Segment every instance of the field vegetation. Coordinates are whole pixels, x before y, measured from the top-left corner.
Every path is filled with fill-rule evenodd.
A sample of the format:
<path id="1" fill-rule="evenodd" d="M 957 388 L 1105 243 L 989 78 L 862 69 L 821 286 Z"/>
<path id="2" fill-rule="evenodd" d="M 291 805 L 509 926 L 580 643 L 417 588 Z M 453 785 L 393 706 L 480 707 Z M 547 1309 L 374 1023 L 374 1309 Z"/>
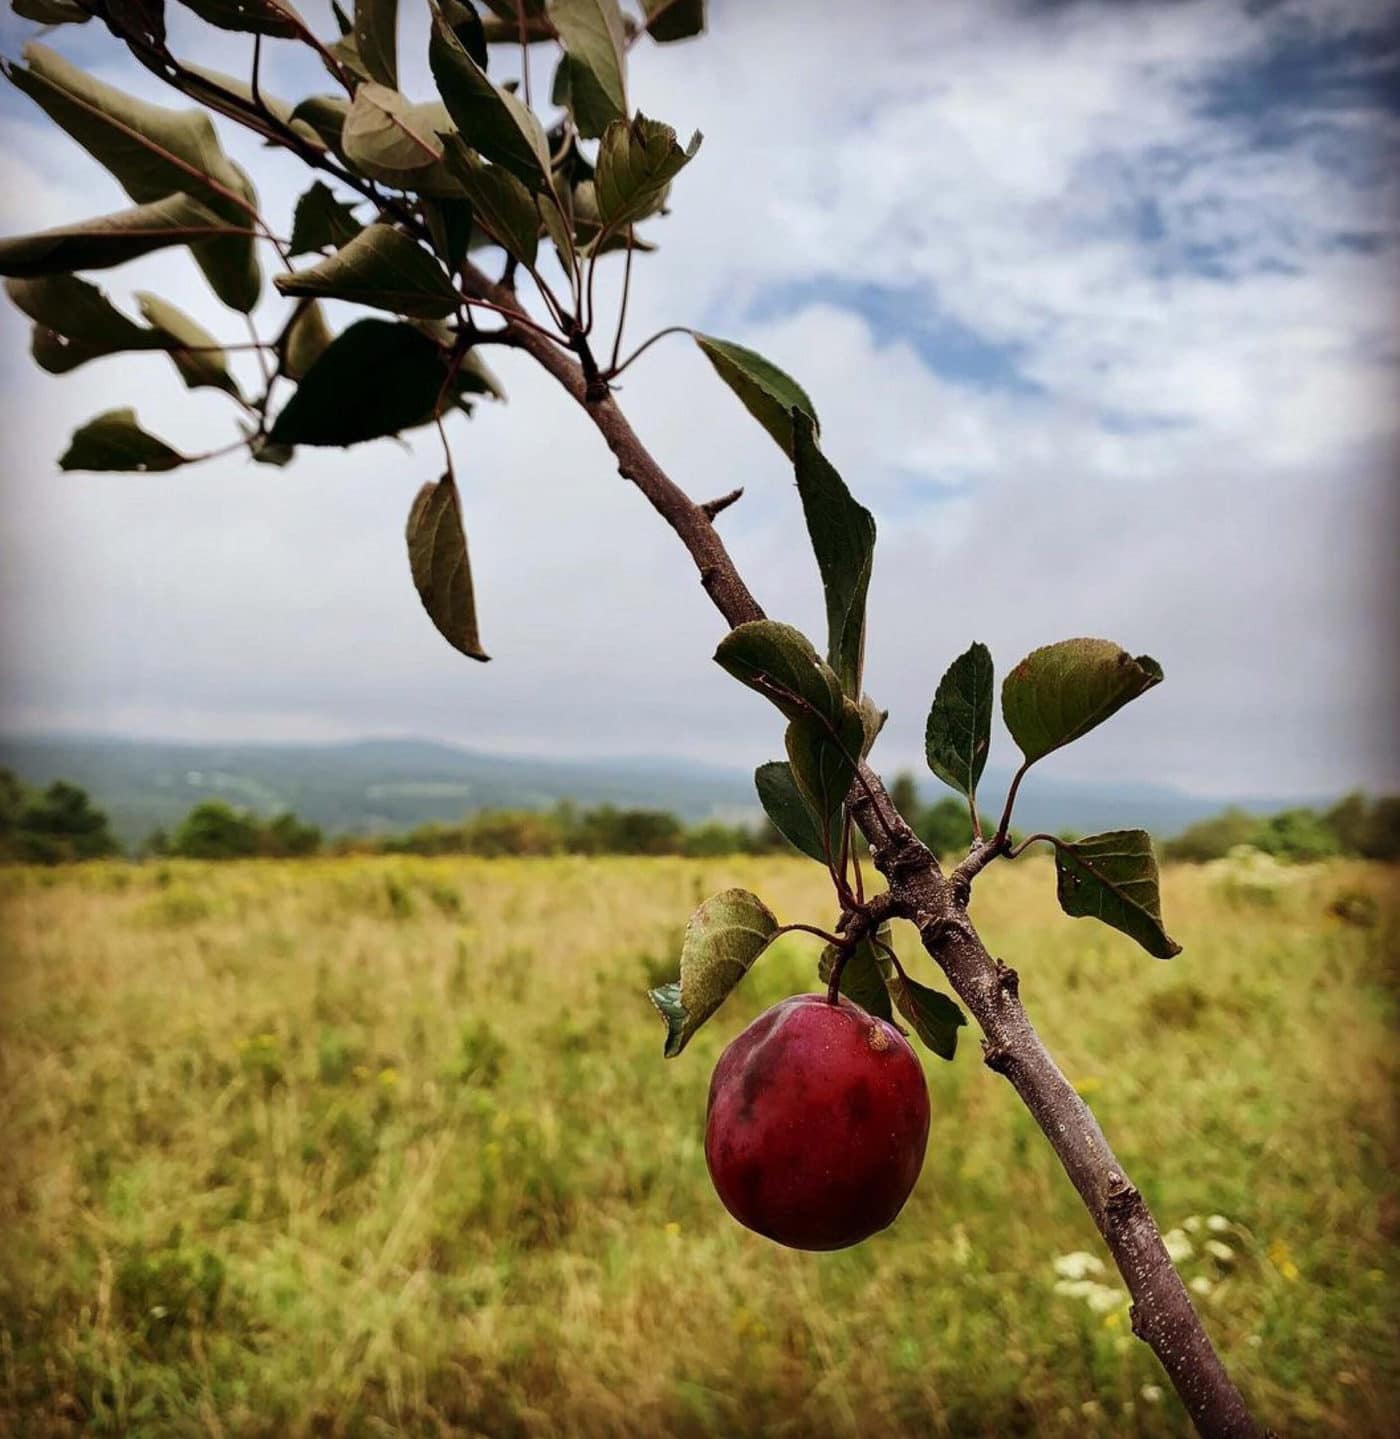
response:
<path id="1" fill-rule="evenodd" d="M 712 1061 L 745 1022 L 789 991 L 815 988 L 816 942 L 786 936 L 678 1060 L 666 1063 L 645 988 L 674 975 L 681 920 L 705 894 L 738 883 L 763 893 L 783 920 L 827 920 L 820 869 L 795 857 L 437 859 L 395 856 L 206 864 L 184 861 L 0 869 L 0 1227 L 0 1432 L 22 1435 L 726 1435 L 1167 1436 L 1188 1428 L 1148 1349 L 1131 1338 L 1123 1293 L 1048 1146 L 968 1035 L 954 1064 L 928 1063 L 933 1113 L 927 1168 L 894 1227 L 854 1250 L 820 1256 L 783 1250 L 736 1226 L 711 1191 L 700 1145 Z M 983 879 L 973 912 L 992 950 L 1017 966 L 1030 1011 L 1147 1194 L 1226 1361 L 1267 1421 L 1288 1435 L 1390 1435 L 1400 1404 L 1396 1291 L 1396 912 L 1392 869 L 1348 860 L 1294 867 L 1257 855 L 1166 870 L 1163 907 L 1186 951 L 1172 963 L 1151 961 L 1113 931 L 1059 915 L 1049 859 L 1026 858 Z M 898 943 L 914 973 L 927 965 L 910 931 Z"/>

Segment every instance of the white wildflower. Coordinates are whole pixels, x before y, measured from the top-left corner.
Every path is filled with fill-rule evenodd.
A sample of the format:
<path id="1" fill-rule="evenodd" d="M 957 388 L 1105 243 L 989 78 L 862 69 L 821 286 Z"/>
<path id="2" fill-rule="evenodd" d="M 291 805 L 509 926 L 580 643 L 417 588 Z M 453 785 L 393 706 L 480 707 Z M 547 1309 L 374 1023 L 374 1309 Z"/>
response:
<path id="1" fill-rule="evenodd" d="M 1186 1234 L 1181 1228 L 1174 1228 L 1166 1233 L 1163 1237 L 1163 1242 L 1169 1256 L 1174 1263 L 1180 1263 L 1194 1255 L 1194 1247 Z"/>
<path id="2" fill-rule="evenodd" d="M 1191 1291 L 1201 1297 L 1209 1295 L 1214 1287 L 1213 1282 L 1207 1277 L 1199 1274 L 1191 1279 L 1188 1286 Z"/>
<path id="3" fill-rule="evenodd" d="M 1222 1263 L 1227 1264 L 1233 1263 L 1235 1256 L 1235 1252 L 1229 1245 L 1217 1240 L 1206 1240 L 1203 1246 L 1204 1250 Z"/>
<path id="4" fill-rule="evenodd" d="M 1163 1391 L 1161 1387 L 1155 1384 L 1149 1383 L 1143 1385 L 1140 1390 L 1140 1396 L 1147 1404 L 1159 1404 L 1163 1397 Z"/>
<path id="5" fill-rule="evenodd" d="M 1093 1280 L 1058 1280 L 1054 1286 L 1054 1292 L 1068 1297 L 1085 1298 L 1098 1287 Z"/>
<path id="6" fill-rule="evenodd" d="M 1080 1280 L 1090 1275 L 1102 1275 L 1105 1271 L 1105 1264 L 1096 1256 L 1086 1251 L 1077 1251 L 1057 1257 L 1053 1262 L 1054 1271 L 1067 1280 Z"/>
<path id="7" fill-rule="evenodd" d="M 1219 1214 L 1213 1214 L 1207 1218 L 1206 1223 L 1209 1230 L 1214 1233 L 1226 1233 L 1234 1227 L 1230 1220 Z"/>
<path id="8" fill-rule="evenodd" d="M 1183 1222 L 1182 1227 L 1187 1231 L 1192 1234 L 1199 1232 L 1203 1222 L 1200 1216 L 1196 1215 L 1188 1216 Z"/>
<path id="9" fill-rule="evenodd" d="M 1107 1313 L 1127 1302 L 1127 1295 L 1119 1288 L 1102 1285 L 1093 1285 L 1090 1293 L 1085 1296 L 1087 1304 L 1095 1313 Z"/>

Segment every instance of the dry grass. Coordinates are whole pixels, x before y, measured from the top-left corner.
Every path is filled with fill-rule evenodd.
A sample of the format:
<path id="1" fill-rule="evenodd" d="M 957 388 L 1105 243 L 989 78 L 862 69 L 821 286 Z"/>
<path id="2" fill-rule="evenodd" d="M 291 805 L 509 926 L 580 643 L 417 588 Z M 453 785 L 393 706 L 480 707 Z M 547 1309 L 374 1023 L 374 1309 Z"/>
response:
<path id="1" fill-rule="evenodd" d="M 819 1257 L 780 1250 L 732 1224 L 709 1188 L 701 1146 L 705 1087 L 717 1051 L 760 1007 L 814 982 L 815 944 L 785 939 L 681 1059 L 666 1064 L 645 987 L 672 974 L 680 925 L 697 899 L 731 882 L 756 888 L 785 919 L 829 919 L 815 865 L 773 860 L 349 861 L 0 872 L 5 952 L 0 991 L 0 1225 L 0 1432 L 210 1435 L 1170 1435 L 1186 1428 L 1148 1353 L 1130 1337 L 1112 1275 L 1057 1291 L 1056 1257 L 1099 1246 L 1048 1147 L 969 1040 L 953 1065 L 928 1062 L 935 1115 L 928 1166 L 894 1229 L 855 1250 Z M 1388 1434 L 1400 1401 L 1394 1335 L 1396 910 L 1385 871 L 1345 864 L 1259 877 L 1234 865 L 1169 873 L 1165 905 L 1185 954 L 1163 965 L 1092 923 L 1058 916 L 1048 864 L 1029 860 L 987 873 L 975 909 L 991 948 L 1021 969 L 1026 1002 L 1165 1225 L 1188 1225 L 1186 1271 L 1228 1360 L 1270 1421 L 1289 1434 Z M 1365 896 L 1340 920 L 1327 907 L 1342 893 Z"/>

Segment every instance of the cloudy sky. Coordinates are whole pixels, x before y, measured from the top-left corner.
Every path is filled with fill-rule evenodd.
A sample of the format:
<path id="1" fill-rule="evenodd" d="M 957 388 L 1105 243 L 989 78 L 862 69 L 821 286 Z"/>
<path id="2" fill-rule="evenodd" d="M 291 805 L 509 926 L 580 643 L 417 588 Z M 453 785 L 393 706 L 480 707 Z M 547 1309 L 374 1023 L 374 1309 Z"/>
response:
<path id="1" fill-rule="evenodd" d="M 706 136 L 635 271 L 628 341 L 680 322 L 752 344 L 794 374 L 815 398 L 827 451 L 879 521 L 867 687 L 893 715 L 875 756 L 890 767 L 917 760 L 928 701 L 943 667 L 974 638 L 989 643 L 1002 672 L 1033 646 L 1077 634 L 1105 635 L 1163 662 L 1168 683 L 1054 762 L 1058 774 L 1167 782 L 1205 794 L 1290 794 L 1400 785 L 1395 723 L 1400 341 L 1400 27 L 1387 0 L 1017 4 L 970 0 L 718 4 L 704 41 L 633 51 L 632 98 L 645 112 Z M 401 529 L 413 491 L 441 468 L 433 437 L 308 453 L 282 472 L 232 458 L 160 477 L 60 475 L 54 463 L 73 427 L 102 409 L 132 402 L 148 428 L 191 450 L 236 437 L 221 396 L 186 393 L 162 356 L 103 360 L 57 380 L 31 367 L 22 317 L 1 312 L 0 725 L 168 737 L 294 739 L 407 733 L 514 753 L 680 755 L 750 766 L 779 748 L 776 716 L 708 660 L 721 631 L 683 551 L 616 471 L 584 417 L 520 356 L 492 357 L 512 396 L 454 431 L 489 666 L 460 659 L 423 618 L 407 572 Z M 767 612 L 820 632 L 821 599 L 786 461 L 682 336 L 664 340 L 627 374 L 619 399 L 663 466 L 698 498 L 746 487 L 720 527 Z M 0 100 L 0 230 L 27 230 L 124 206 L 116 183 L 8 88 Z M 115 299 L 158 289 L 230 342 L 246 338 L 183 254 L 171 251 L 97 278 Z M 234 134 L 225 134 L 283 233 L 305 176 Z M 159 91 L 92 25 L 50 37 L 71 58 L 152 99 Z M 250 41 L 206 29 L 171 6 L 177 50 L 226 71 L 246 67 Z M 292 99 L 327 86 L 291 46 L 272 43 L 264 84 Z M 404 89 L 428 97 L 423 22 L 408 0 L 401 42 Z M 0 48 L 12 58 L 35 28 L 4 15 Z M 256 316 L 264 334 L 278 324 L 275 297 Z"/>

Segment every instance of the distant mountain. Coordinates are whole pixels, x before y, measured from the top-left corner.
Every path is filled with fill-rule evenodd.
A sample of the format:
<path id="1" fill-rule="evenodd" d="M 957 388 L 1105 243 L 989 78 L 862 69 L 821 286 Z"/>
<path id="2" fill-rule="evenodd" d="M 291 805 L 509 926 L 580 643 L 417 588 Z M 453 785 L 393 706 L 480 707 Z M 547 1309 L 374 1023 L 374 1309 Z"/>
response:
<path id="1" fill-rule="evenodd" d="M 158 827 L 173 828 L 201 799 L 216 798 L 266 814 L 289 809 L 331 833 L 374 834 L 405 830 L 427 821 L 455 821 L 468 812 L 489 808 L 547 808 L 566 798 L 584 807 L 601 804 L 668 809 L 691 822 L 708 819 L 755 820 L 760 816 L 750 774 L 679 759 L 561 760 L 489 755 L 425 740 L 381 739 L 329 744 L 207 744 L 57 735 L 0 737 L 0 762 L 33 786 L 64 778 L 83 786 L 108 813 L 122 842 L 133 844 Z M 1136 824 L 1167 836 L 1233 802 L 1260 814 L 1314 799 L 1204 798 L 1164 786 L 1084 784 L 1035 775 L 1024 787 L 1017 808 L 1017 828 L 1090 832 Z M 1005 791 L 1006 777 L 988 773 L 982 784 L 986 809 Z M 926 801 L 945 791 L 925 774 L 919 780 Z"/>

